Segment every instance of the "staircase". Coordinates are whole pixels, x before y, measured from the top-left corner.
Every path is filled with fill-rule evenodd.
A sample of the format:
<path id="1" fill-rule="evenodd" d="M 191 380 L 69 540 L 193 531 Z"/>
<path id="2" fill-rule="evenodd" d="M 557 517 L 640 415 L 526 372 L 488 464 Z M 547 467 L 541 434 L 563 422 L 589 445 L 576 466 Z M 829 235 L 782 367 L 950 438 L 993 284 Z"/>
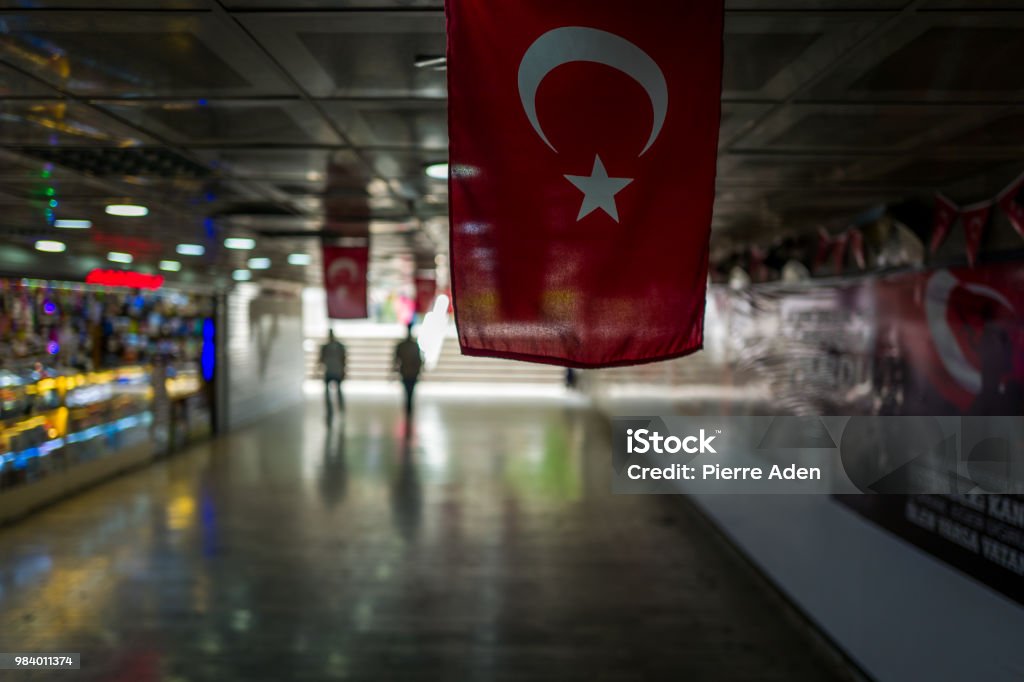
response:
<path id="1" fill-rule="evenodd" d="M 541 384 L 560 385 L 564 383 L 565 370 L 558 367 L 498 359 L 463 356 L 460 352 L 457 338 L 449 337 L 445 341 L 437 366 L 432 370 L 424 370 L 422 382 L 472 383 Z M 346 346 L 348 358 L 347 363 L 347 380 L 359 382 L 383 382 L 394 381 L 396 377 L 392 370 L 394 348 L 401 337 L 363 336 L 339 336 L 339 340 Z M 317 364 L 320 346 L 327 340 L 320 338 L 312 340 L 315 344 L 307 342 L 307 347 L 313 349 L 306 352 L 306 372 L 308 378 L 320 378 Z"/>

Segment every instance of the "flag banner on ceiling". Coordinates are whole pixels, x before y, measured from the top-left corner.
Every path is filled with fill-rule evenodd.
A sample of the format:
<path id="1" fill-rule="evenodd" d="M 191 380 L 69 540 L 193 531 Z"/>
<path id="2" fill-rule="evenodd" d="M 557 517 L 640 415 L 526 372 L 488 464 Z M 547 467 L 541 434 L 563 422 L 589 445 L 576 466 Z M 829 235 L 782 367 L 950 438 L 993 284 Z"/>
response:
<path id="1" fill-rule="evenodd" d="M 984 232 L 989 220 L 993 202 L 983 202 L 963 209 L 961 214 L 966 238 L 966 252 L 969 265 L 974 268 Z"/>
<path id="2" fill-rule="evenodd" d="M 829 254 L 833 247 L 833 238 L 824 228 L 818 227 L 818 239 L 814 257 L 812 264 L 812 272 L 818 273 L 827 261 Z"/>
<path id="3" fill-rule="evenodd" d="M 418 276 L 415 278 L 416 312 L 424 314 L 432 310 L 437 291 L 437 286 L 436 279 L 432 277 L 422 277 Z"/>
<path id="4" fill-rule="evenodd" d="M 936 194 L 936 199 L 929 252 L 933 255 L 945 240 L 952 226 L 960 214 L 959 207 L 950 200 L 941 194 Z"/>
<path id="5" fill-rule="evenodd" d="M 866 267 L 866 259 L 864 241 L 864 234 L 859 228 L 854 228 L 849 231 L 849 247 L 858 269 L 864 270 Z"/>
<path id="6" fill-rule="evenodd" d="M 367 298 L 367 276 L 369 247 L 341 247 L 324 244 L 322 248 L 324 275 L 324 286 L 326 294 L 328 317 L 332 319 L 362 319 L 368 317 Z"/>
<path id="7" fill-rule="evenodd" d="M 998 196 L 997 201 L 1000 207 L 1007 216 L 1013 228 L 1024 238 L 1024 205 L 1018 200 L 1021 193 L 1024 188 L 1024 174 L 1022 174 Z"/>
<path id="8" fill-rule="evenodd" d="M 685 355 L 701 348 L 720 109 L 723 1 L 680 3 L 667 0 L 644 3 L 644 10 L 612 0 L 522 0 L 518 2 L 447 1 L 450 168 L 450 250 L 456 320 L 463 353 L 582 367 L 628 365 Z"/>
<path id="9" fill-rule="evenodd" d="M 847 250 L 849 243 L 849 233 L 843 233 L 834 238 L 833 250 L 832 254 L 834 271 L 838 275 L 842 274 L 846 263 Z"/>

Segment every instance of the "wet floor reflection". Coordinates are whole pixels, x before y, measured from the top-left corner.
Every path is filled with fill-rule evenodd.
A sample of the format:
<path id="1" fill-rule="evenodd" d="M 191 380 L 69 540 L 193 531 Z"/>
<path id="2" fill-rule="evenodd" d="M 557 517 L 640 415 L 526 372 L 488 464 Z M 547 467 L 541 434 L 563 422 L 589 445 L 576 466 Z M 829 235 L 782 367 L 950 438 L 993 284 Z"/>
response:
<path id="1" fill-rule="evenodd" d="M 354 403 L 327 429 L 319 402 L 284 414 L 79 496 L 0 531 L 0 651 L 80 651 L 85 680 L 646 679 L 688 674 L 687 679 L 829 679 L 827 666 L 806 653 L 806 643 L 732 557 L 720 549 L 678 500 L 609 495 L 607 427 L 584 408 L 522 401 L 505 404 L 421 400 L 411 426 L 391 402 Z M 43 674 L 31 679 L 65 679 L 66 673 Z"/>

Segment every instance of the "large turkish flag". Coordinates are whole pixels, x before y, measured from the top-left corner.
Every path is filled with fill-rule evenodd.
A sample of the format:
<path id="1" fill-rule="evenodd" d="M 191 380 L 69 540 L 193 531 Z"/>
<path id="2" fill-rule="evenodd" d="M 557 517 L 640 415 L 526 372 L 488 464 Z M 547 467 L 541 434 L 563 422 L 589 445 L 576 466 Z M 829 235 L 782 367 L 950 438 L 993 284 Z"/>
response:
<path id="1" fill-rule="evenodd" d="M 720 108 L 723 1 L 622 0 L 447 0 L 450 161 L 451 262 L 456 319 L 463 353 L 585 367 L 625 365 L 681 356 L 701 348 Z"/>
<path id="2" fill-rule="evenodd" d="M 324 244 L 322 250 L 328 317 L 332 319 L 361 319 L 368 317 L 367 298 L 367 272 L 369 251 L 368 247 L 341 247 Z"/>

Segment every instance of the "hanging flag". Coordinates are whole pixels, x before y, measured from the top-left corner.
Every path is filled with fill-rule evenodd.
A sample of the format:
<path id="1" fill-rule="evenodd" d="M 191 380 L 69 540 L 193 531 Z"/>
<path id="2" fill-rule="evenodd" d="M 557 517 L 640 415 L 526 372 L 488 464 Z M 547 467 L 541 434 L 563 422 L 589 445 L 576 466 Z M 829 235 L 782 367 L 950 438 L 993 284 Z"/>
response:
<path id="1" fill-rule="evenodd" d="M 849 233 L 844 233 L 834 238 L 834 245 L 832 254 L 835 274 L 840 276 L 843 272 L 846 260 L 847 248 L 849 241 Z"/>
<path id="2" fill-rule="evenodd" d="M 330 319 L 361 319 L 368 317 L 367 298 L 367 276 L 369 247 L 342 247 L 323 244 L 322 249 L 325 287 L 328 313 Z"/>
<path id="3" fill-rule="evenodd" d="M 862 231 L 857 228 L 853 228 L 848 232 L 849 238 L 849 246 L 858 268 L 862 270 L 866 268 L 866 261 L 864 245 L 864 236 Z"/>
<path id="4" fill-rule="evenodd" d="M 941 194 L 936 194 L 936 203 L 934 212 L 933 223 L 930 247 L 930 253 L 934 254 L 947 237 L 952 226 L 960 214 L 959 207 L 950 200 Z"/>
<path id="5" fill-rule="evenodd" d="M 1024 188 L 1024 174 L 1022 174 L 1012 183 L 998 196 L 997 201 L 1000 207 L 1005 213 L 1016 231 L 1024 238 L 1024 204 L 1019 203 L 1018 198 Z"/>
<path id="6" fill-rule="evenodd" d="M 967 207 L 962 210 L 962 216 L 966 238 L 966 251 L 969 266 L 974 267 L 984 231 L 988 223 L 993 202 L 988 201 Z"/>
<path id="7" fill-rule="evenodd" d="M 832 247 L 833 241 L 829 233 L 823 227 L 818 227 L 818 241 L 817 246 L 812 264 L 812 272 L 817 274 L 827 261 L 828 255 Z"/>
<path id="8" fill-rule="evenodd" d="M 432 277 L 418 276 L 415 279 L 416 305 L 416 313 L 425 314 L 432 310 L 435 297 L 436 297 L 436 279 Z"/>
<path id="9" fill-rule="evenodd" d="M 450 251 L 456 319 L 463 353 L 585 367 L 626 365 L 685 355 L 701 348 L 720 108 L 723 0 L 683 3 L 653 0 L 641 11 L 627 3 L 589 0 L 494 2 L 447 0 L 450 167 Z"/>

